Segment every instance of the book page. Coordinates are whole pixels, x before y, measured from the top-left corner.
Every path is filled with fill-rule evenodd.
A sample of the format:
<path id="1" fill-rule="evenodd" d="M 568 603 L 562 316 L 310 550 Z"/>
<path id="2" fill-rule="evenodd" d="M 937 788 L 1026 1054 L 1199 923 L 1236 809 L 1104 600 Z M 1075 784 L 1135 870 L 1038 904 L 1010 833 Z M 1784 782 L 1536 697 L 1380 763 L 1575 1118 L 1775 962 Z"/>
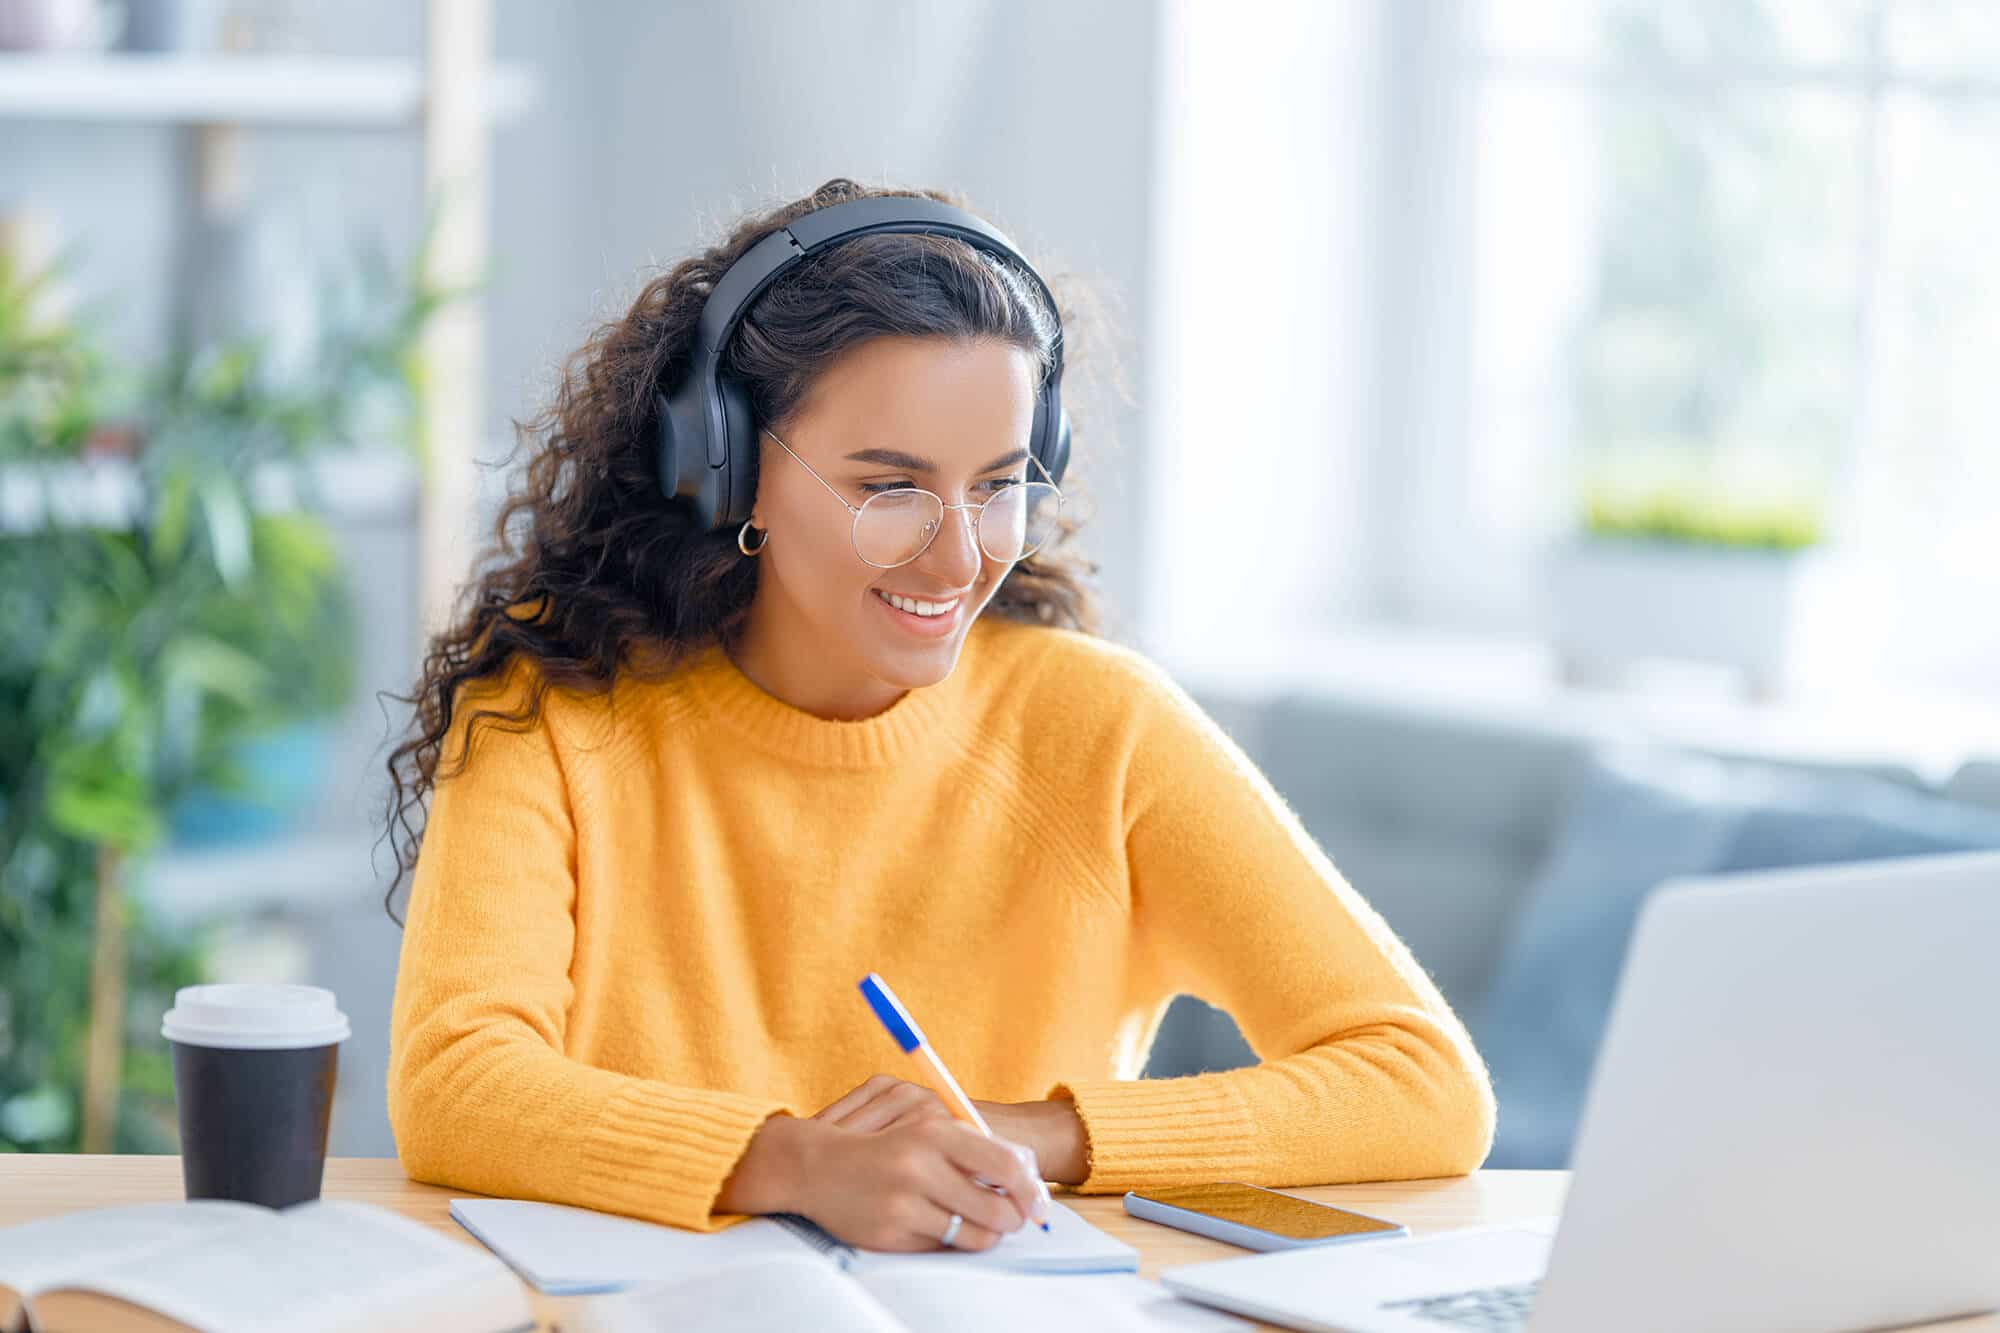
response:
<path id="1" fill-rule="evenodd" d="M 1024 1274 L 969 1268 L 942 1268 L 920 1262 L 879 1263 L 859 1272 L 855 1280 L 869 1292 L 912 1333 L 1024 1333 L 1155 1333 L 1164 1326 L 1146 1315 L 1138 1299 L 1145 1287 L 1112 1286 L 1089 1276 Z"/>
<path id="2" fill-rule="evenodd" d="M 0 1229 L 0 1284 L 31 1296 L 35 1291 L 99 1269 L 113 1271 L 147 1252 L 198 1243 L 218 1232 L 277 1218 L 272 1210 L 256 1205 L 216 1199 L 86 1208 Z"/>
<path id="3" fill-rule="evenodd" d="M 813 1330 L 817 1333 L 910 1333 L 861 1287 L 836 1268 L 810 1255 L 729 1260 L 690 1276 L 637 1284 L 617 1293 L 590 1297 L 561 1322 L 563 1333 L 670 1333 L 674 1330 L 699 1329 L 706 1333 L 763 1333 L 771 1329 Z"/>
<path id="4" fill-rule="evenodd" d="M 1078 1276 L 1069 1279 L 1132 1311 L 1149 1327 L 1162 1333 L 1229 1333 L 1261 1327 L 1257 1323 L 1178 1296 L 1153 1279 L 1143 1278 L 1136 1274 Z"/>
<path id="5" fill-rule="evenodd" d="M 267 1224 L 237 1227 L 215 1237 L 216 1243 L 152 1251 L 115 1266 L 98 1265 L 74 1285 L 123 1299 L 199 1327 L 250 1332 L 279 1328 L 301 1333 L 370 1326 L 377 1318 L 391 1319 L 426 1291 L 454 1284 L 465 1287 L 504 1281 L 527 1308 L 513 1276 L 490 1255 L 381 1208 L 354 1202 L 322 1200 L 290 1207 Z"/>

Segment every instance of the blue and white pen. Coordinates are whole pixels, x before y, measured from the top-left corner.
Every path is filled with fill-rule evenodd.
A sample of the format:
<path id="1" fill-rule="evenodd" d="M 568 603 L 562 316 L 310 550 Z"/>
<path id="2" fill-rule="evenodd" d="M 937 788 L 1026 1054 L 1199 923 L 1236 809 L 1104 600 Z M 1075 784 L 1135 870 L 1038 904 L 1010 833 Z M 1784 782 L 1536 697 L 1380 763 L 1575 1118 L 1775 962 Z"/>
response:
<path id="1" fill-rule="evenodd" d="M 917 1069 L 916 1081 L 936 1093 L 955 1117 L 970 1125 L 989 1138 L 997 1137 L 930 1046 L 915 1021 L 880 976 L 871 972 L 858 985 L 870 1007 L 900 1048 L 914 1059 Z M 1038 1177 L 1035 1182 L 1039 1197 L 1037 1221 L 1044 1232 L 1048 1231 L 1051 1200 L 1046 1184 Z"/>

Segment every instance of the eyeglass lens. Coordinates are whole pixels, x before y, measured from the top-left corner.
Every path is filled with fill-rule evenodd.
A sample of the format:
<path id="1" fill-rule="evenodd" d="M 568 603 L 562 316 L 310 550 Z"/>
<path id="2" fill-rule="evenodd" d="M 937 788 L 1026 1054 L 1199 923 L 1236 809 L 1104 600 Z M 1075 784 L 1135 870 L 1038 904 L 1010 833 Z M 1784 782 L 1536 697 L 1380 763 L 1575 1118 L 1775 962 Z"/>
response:
<path id="1" fill-rule="evenodd" d="M 914 559 L 924 551 L 941 528 L 945 512 L 941 498 L 928 491 L 906 488 L 876 494 L 864 503 L 854 519 L 854 542 L 857 553 L 870 564 L 888 568 Z M 1055 534 L 1061 495 L 1055 486 L 1029 481 L 998 490 L 975 514 L 975 528 L 981 549 L 988 558 L 1001 563 L 1015 562 L 1036 551 Z"/>

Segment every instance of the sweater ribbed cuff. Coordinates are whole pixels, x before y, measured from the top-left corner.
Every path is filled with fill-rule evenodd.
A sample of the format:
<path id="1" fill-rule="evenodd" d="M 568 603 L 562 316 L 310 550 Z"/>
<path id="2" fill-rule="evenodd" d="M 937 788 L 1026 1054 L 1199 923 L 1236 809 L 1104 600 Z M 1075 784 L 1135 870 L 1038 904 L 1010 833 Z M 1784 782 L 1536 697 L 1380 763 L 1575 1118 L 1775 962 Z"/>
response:
<path id="1" fill-rule="evenodd" d="M 582 1137 L 579 1180 L 586 1197 L 600 1201 L 590 1206 L 693 1230 L 714 1231 L 738 1219 L 738 1215 L 713 1213 L 714 1201 L 757 1130 L 770 1115 L 791 1112 L 783 1103 L 721 1091 L 676 1089 L 635 1079 L 613 1092 Z"/>
<path id="2" fill-rule="evenodd" d="M 1210 1075 L 1183 1078 L 1062 1082 L 1053 1086 L 1047 1096 L 1072 1098 L 1090 1144 L 1088 1176 L 1076 1189 L 1081 1193 L 1121 1192 L 1139 1188 L 1246 1178 L 1254 1162 L 1255 1127 L 1248 1106 L 1229 1084 Z"/>

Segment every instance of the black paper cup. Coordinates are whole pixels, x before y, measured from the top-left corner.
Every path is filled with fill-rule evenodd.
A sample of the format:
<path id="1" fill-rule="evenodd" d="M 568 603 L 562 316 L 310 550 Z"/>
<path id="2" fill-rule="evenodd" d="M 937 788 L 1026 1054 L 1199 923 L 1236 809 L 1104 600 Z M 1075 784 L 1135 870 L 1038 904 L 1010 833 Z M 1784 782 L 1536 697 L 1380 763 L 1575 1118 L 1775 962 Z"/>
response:
<path id="1" fill-rule="evenodd" d="M 333 992 L 316 986 L 226 982 L 181 988 L 161 1027 L 171 1045 L 186 1198 L 233 1200 L 280 1208 L 319 1197 L 340 1042 L 349 1035 L 348 1019 L 338 1011 Z"/>

